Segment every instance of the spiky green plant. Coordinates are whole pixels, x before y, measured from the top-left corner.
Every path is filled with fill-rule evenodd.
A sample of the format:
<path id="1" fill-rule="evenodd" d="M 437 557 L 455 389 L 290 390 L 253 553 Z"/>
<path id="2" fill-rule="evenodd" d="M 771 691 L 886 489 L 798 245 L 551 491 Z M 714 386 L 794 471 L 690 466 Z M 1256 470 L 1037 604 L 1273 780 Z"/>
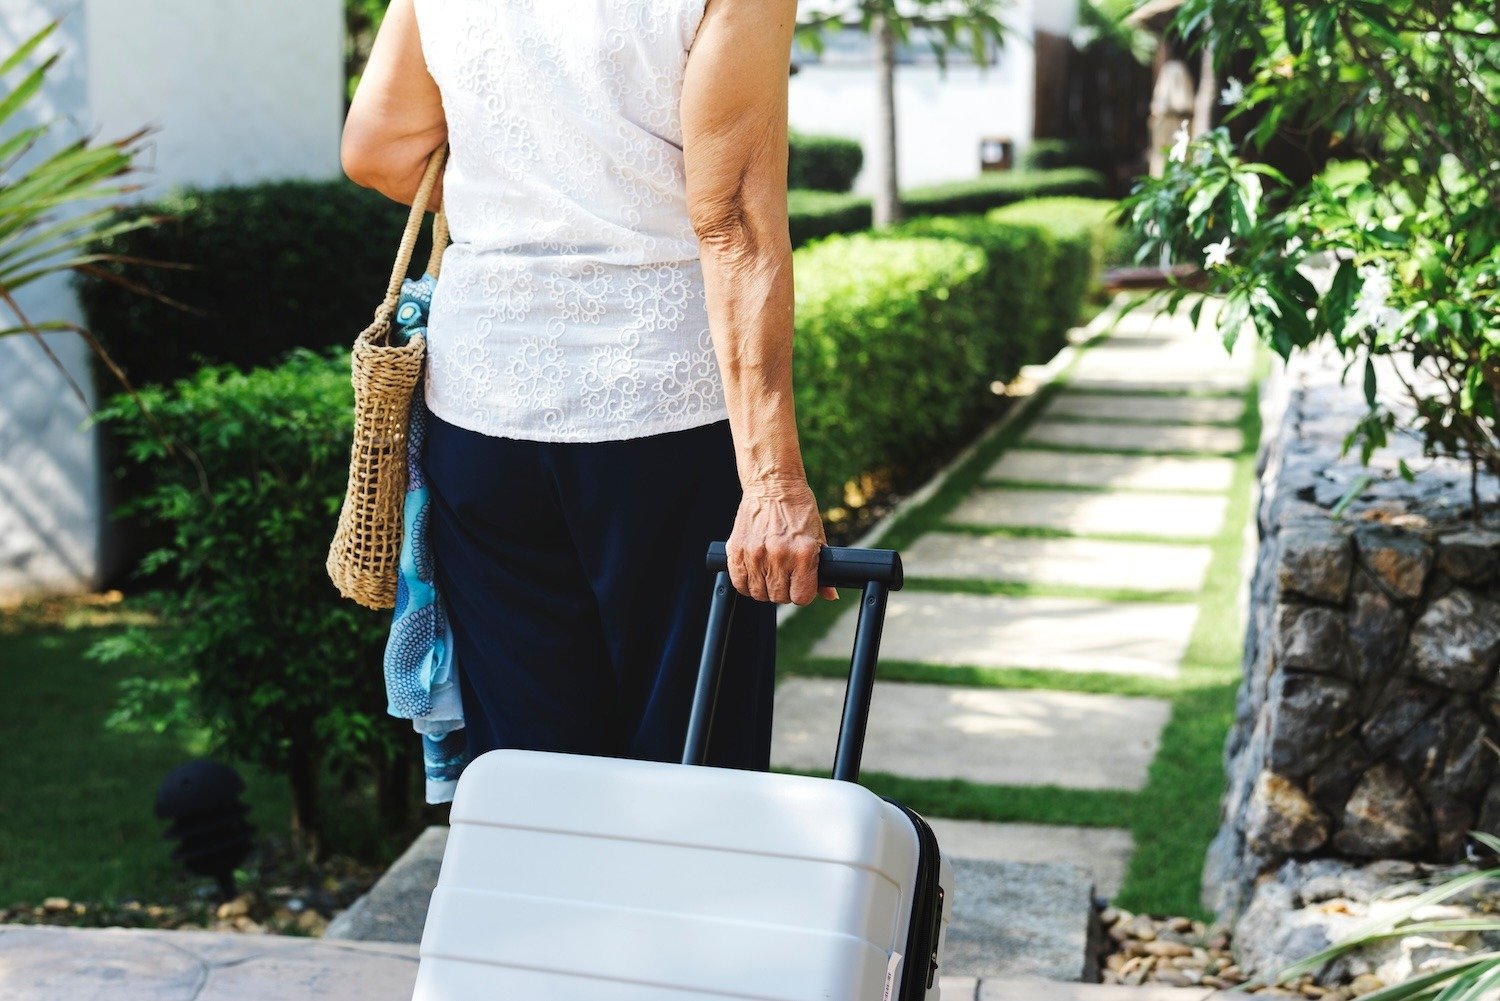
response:
<path id="1" fill-rule="evenodd" d="M 128 381 L 88 330 L 65 320 L 29 317 L 15 298 L 19 289 L 49 276 L 66 272 L 86 272 L 113 280 L 126 281 L 94 268 L 95 263 L 120 257 L 88 250 L 90 243 L 155 222 L 150 216 L 123 220 L 109 200 L 139 188 L 119 180 L 131 171 L 145 130 L 115 141 L 94 145 L 88 137 L 73 141 L 51 155 L 23 166 L 22 162 L 50 132 L 53 123 L 17 124 L 19 113 L 37 94 L 60 55 L 53 54 L 25 73 L 11 90 L 0 92 L 0 308 L 0 337 L 23 334 L 32 336 L 86 404 L 87 397 L 42 337 L 45 332 L 72 331 L 81 336 L 128 390 Z M 0 62 L 0 81 L 19 71 L 54 32 L 60 22 L 52 21 Z"/>
<path id="2" fill-rule="evenodd" d="M 1418 895 L 1388 913 L 1357 927 L 1336 943 L 1275 973 L 1268 982 L 1279 985 L 1324 968 L 1331 962 L 1364 947 L 1388 939 L 1409 936 L 1437 936 L 1500 932 L 1500 915 L 1445 919 L 1423 919 L 1414 917 L 1423 910 L 1493 881 L 1500 881 L 1500 867 L 1466 872 Z M 1500 950 L 1478 951 L 1462 961 L 1362 995 L 1360 1001 L 1493 1001 L 1500 988 Z M 1490 853 L 1500 856 L 1500 839 L 1481 832 L 1470 832 Z M 1387 896 L 1397 896 L 1410 891 L 1410 883 L 1388 889 Z"/>

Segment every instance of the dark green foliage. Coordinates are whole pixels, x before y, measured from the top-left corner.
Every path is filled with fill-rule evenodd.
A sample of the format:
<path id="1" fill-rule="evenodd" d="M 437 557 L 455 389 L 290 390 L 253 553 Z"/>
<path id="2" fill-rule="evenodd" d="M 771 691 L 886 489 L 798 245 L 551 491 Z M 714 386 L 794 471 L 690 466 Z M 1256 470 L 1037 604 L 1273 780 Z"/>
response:
<path id="1" fill-rule="evenodd" d="M 797 276 L 794 381 L 799 430 L 810 484 L 823 507 L 842 503 L 844 485 L 864 473 L 917 459 L 939 443 L 947 443 L 990 397 L 985 366 L 988 339 L 996 334 L 984 273 L 985 257 L 977 248 L 954 240 L 915 239 L 895 240 L 862 234 L 831 237 L 796 252 L 794 267 Z"/>
<path id="2" fill-rule="evenodd" d="M 166 529 L 167 543 L 144 560 L 143 570 L 164 570 L 171 587 L 152 597 L 171 630 L 133 629 L 96 652 L 106 658 L 131 656 L 170 666 L 171 684 L 137 687 L 122 702 L 123 716 L 207 728 L 213 752 L 252 762 L 290 778 L 299 827 L 314 838 L 319 830 L 317 776 L 324 763 L 367 776 L 416 751 L 415 737 L 401 745 L 386 716 L 381 654 L 390 614 L 367 611 L 339 597 L 323 566 L 345 484 L 352 428 L 352 393 L 347 359 L 298 351 L 280 367 L 243 373 L 228 366 L 208 367 L 170 386 L 143 389 L 145 402 L 178 448 L 171 456 L 128 398 L 117 398 L 100 413 L 121 441 L 129 462 L 152 472 L 151 487 L 136 498 L 131 508 Z"/>
<path id="3" fill-rule="evenodd" d="M 370 321 L 385 285 L 408 210 L 377 193 L 343 180 L 330 182 L 280 182 L 249 186 L 185 190 L 131 212 L 170 216 L 158 226 L 122 233 L 106 241 L 101 249 L 125 255 L 191 265 L 190 269 L 107 264 L 103 266 L 200 312 L 189 312 L 99 279 L 84 278 L 78 284 L 87 324 L 136 383 L 160 383 L 188 375 L 204 362 L 251 366 L 272 361 L 294 347 L 348 346 Z M 417 260 L 425 262 L 425 248 L 418 247 Z"/>
<path id="4" fill-rule="evenodd" d="M 1113 227 L 1106 217 L 1115 203 L 1103 200 L 1076 198 L 1045 198 L 992 210 L 986 217 L 992 222 L 1030 229 L 1040 237 L 1039 258 L 1042 262 L 1040 350 L 1045 358 L 1065 345 L 1067 331 L 1077 323 L 1088 290 L 1095 282 L 1106 249 L 1114 240 Z"/>
<path id="5" fill-rule="evenodd" d="M 789 136 L 789 188 L 845 193 L 850 190 L 863 164 L 863 149 L 858 141 L 835 136 L 813 135 L 791 132 Z"/>
<path id="6" fill-rule="evenodd" d="M 973 294 L 985 296 L 983 307 L 993 318 L 993 329 L 986 339 L 985 370 L 989 378 L 1008 381 L 1016 375 L 1022 365 L 1047 361 L 1053 311 L 1044 299 L 1051 242 L 1038 227 L 994 222 L 981 215 L 917 218 L 880 233 L 899 239 L 916 237 L 957 239 L 978 247 L 986 255 L 985 281 Z"/>
<path id="7" fill-rule="evenodd" d="M 788 195 L 789 223 L 792 247 L 797 247 L 819 238 L 837 233 L 852 233 L 868 229 L 871 225 L 871 200 L 864 196 L 805 190 L 791 190 Z"/>
<path id="8" fill-rule="evenodd" d="M 1066 195 L 1097 197 L 1106 195 L 1106 180 L 1095 171 L 1078 168 L 1067 168 L 1062 170 L 1030 172 L 994 172 L 971 179 L 915 188 L 903 193 L 902 200 L 908 217 L 980 213 L 1026 199 Z"/>
<path id="9" fill-rule="evenodd" d="M 1020 165 L 1022 171 L 1040 171 L 1079 167 L 1103 171 L 1110 163 L 1109 151 L 1099 143 L 1088 140 L 1068 139 L 1039 139 L 1033 141 L 1021 158 Z"/>

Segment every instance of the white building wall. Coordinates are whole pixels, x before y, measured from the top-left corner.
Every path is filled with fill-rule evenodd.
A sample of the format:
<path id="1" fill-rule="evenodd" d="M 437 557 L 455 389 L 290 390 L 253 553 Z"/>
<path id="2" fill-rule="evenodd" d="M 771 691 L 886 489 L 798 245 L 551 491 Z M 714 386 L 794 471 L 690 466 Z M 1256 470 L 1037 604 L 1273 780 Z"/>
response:
<path id="1" fill-rule="evenodd" d="M 899 182 L 903 188 L 973 177 L 980 173 L 980 141 L 992 137 L 1012 139 L 1017 157 L 1030 144 L 1033 125 L 1034 57 L 1031 40 L 1034 29 L 1067 35 L 1077 21 L 1077 0 L 1021 0 L 1004 8 L 1002 18 L 1012 32 L 997 61 L 988 67 L 951 64 L 945 74 L 933 65 L 900 64 L 896 70 L 896 90 Z M 877 107 L 874 68 L 870 62 L 829 62 L 804 64 L 790 82 L 789 118 L 792 128 L 804 132 L 837 135 L 861 141 L 868 158 L 874 147 Z M 853 190 L 867 195 L 874 189 L 871 171 L 863 170 Z"/>
<path id="2" fill-rule="evenodd" d="M 5 0 L 0 8 L 0 54 L 5 54 L 54 17 L 63 21 L 43 52 L 62 54 L 41 95 L 27 108 L 28 120 L 54 122 L 51 150 L 84 134 L 108 141 L 148 125 L 157 128 L 140 160 L 140 198 L 154 198 L 174 183 L 226 184 L 276 178 L 337 176 L 343 88 L 341 0 Z M 88 412 L 30 337 L 0 338 L 0 603 L 22 595 L 89 588 L 110 568 L 103 567 L 105 524 L 96 434 L 84 427 Z M 69 284 L 61 279 L 23 289 L 20 302 L 34 320 L 82 320 Z M 88 351 L 76 334 L 50 335 L 48 343 L 89 394 L 94 393 Z"/>

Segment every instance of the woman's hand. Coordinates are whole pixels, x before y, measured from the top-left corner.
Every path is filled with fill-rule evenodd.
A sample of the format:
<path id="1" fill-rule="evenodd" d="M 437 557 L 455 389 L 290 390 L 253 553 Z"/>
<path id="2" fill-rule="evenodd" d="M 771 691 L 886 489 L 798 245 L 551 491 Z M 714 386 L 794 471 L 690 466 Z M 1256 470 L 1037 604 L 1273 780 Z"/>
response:
<path id="1" fill-rule="evenodd" d="M 733 530 L 726 546 L 729 574 L 736 590 L 758 600 L 806 605 L 817 595 L 836 601 L 838 595 L 834 587 L 817 587 L 819 555 L 826 540 L 817 504 L 804 478 L 758 480 L 745 487 Z"/>

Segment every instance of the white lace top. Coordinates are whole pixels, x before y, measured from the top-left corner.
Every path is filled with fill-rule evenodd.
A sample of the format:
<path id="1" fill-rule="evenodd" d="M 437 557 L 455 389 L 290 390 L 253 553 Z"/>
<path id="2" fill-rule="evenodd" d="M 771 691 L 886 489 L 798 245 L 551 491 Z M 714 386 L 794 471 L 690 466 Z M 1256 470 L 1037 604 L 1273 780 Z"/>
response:
<path id="1" fill-rule="evenodd" d="M 679 107 L 687 53 L 701 19 L 705 0 L 415 0 L 424 58 L 440 89 L 451 149 L 442 189 L 452 236 L 431 308 L 425 393 L 430 410 L 445 421 L 485 434 L 542 441 L 596 441 L 637 437 L 703 425 L 726 418 L 720 375 L 710 339 L 698 243 L 687 216 Z"/>

